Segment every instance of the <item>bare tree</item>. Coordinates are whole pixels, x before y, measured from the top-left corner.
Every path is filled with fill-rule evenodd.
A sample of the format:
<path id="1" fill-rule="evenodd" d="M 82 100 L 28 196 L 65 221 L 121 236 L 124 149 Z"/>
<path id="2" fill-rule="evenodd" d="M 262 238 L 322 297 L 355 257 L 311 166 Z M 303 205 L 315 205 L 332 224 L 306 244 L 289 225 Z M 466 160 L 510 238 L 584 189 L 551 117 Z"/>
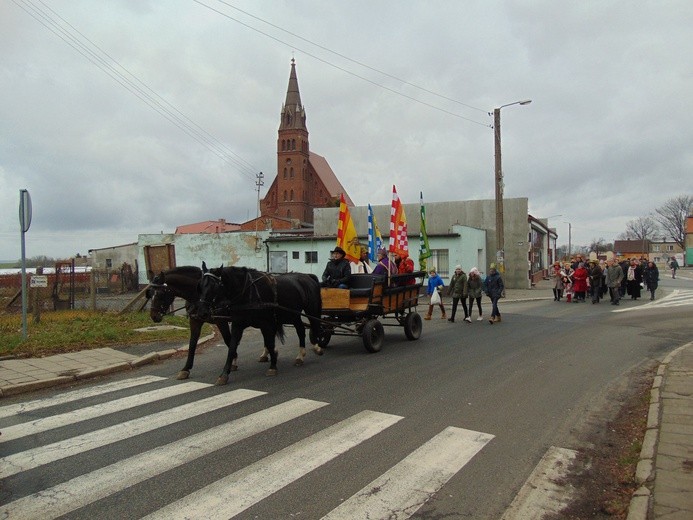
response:
<path id="1" fill-rule="evenodd" d="M 652 217 L 648 216 L 644 217 L 639 217 L 626 223 L 626 231 L 625 233 L 630 240 L 640 240 L 642 241 L 651 239 L 655 237 L 659 231 L 657 223 Z"/>
<path id="2" fill-rule="evenodd" d="M 656 209 L 654 217 L 666 234 L 672 237 L 681 248 L 685 248 L 686 226 L 687 217 L 691 214 L 693 203 L 693 196 L 686 196 L 682 195 L 668 200 L 664 205 Z"/>
<path id="3" fill-rule="evenodd" d="M 609 243 L 602 237 L 598 238 L 600 239 L 593 238 L 589 246 L 590 251 L 595 252 L 599 257 L 600 252 L 604 252 L 608 251 L 613 250 L 613 243 Z"/>

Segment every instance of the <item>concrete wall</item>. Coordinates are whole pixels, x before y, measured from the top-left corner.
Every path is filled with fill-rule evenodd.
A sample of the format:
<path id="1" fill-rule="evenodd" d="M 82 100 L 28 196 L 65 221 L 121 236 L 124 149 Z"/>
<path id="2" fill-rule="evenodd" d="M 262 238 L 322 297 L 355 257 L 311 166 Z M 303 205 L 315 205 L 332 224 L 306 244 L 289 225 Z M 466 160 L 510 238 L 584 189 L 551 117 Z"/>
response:
<path id="1" fill-rule="evenodd" d="M 133 269 L 137 269 L 138 247 L 137 243 L 123 245 L 106 248 L 94 249 L 90 251 L 91 265 L 93 269 L 107 269 L 107 260 L 111 261 L 111 269 L 119 269 L 124 263 L 128 263 Z"/>
<path id="2" fill-rule="evenodd" d="M 425 203 L 427 232 L 429 236 L 450 233 L 456 224 L 485 231 L 486 244 L 484 249 L 486 254 L 484 265 L 476 266 L 482 271 L 487 272 L 489 263 L 496 262 L 495 199 L 485 200 L 439 202 Z M 528 198 L 506 198 L 504 202 L 505 264 L 506 271 L 504 278 L 507 288 L 530 288 L 528 256 L 529 251 Z M 337 228 L 338 208 L 322 208 L 315 210 L 314 226 L 316 235 L 329 235 L 336 236 Z M 404 204 L 411 250 L 418 250 L 418 237 L 420 225 L 420 207 L 418 202 L 414 204 Z M 378 225 L 384 237 L 389 236 L 390 205 L 372 207 Z M 367 207 L 349 207 L 357 232 L 360 236 L 367 233 Z"/>
<path id="3" fill-rule="evenodd" d="M 148 284 L 144 251 L 145 246 L 156 245 L 173 244 L 175 249 L 176 266 L 191 265 L 200 266 L 204 260 L 208 267 L 231 266 L 243 266 L 267 271 L 267 252 L 262 243 L 269 235 L 268 231 L 257 232 L 260 240 L 256 240 L 256 233 L 237 232 L 214 234 L 203 233 L 199 234 L 139 234 L 137 248 L 138 246 L 139 284 Z"/>

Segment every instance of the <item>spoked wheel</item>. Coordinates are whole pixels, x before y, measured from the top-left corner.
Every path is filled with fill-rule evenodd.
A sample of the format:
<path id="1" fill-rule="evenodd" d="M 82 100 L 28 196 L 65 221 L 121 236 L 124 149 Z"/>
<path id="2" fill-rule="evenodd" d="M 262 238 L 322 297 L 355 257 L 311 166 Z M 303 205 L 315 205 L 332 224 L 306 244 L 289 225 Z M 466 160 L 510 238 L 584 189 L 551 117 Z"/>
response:
<path id="1" fill-rule="evenodd" d="M 317 343 L 319 347 L 324 348 L 328 345 L 331 339 L 332 335 L 332 330 L 328 328 L 322 327 L 321 328 L 319 335 L 316 339 L 317 339 Z"/>
<path id="2" fill-rule="evenodd" d="M 381 349 L 384 336 L 384 328 L 378 319 L 371 319 L 364 324 L 362 332 L 363 343 L 367 351 L 371 353 L 379 352 Z"/>
<path id="3" fill-rule="evenodd" d="M 406 317 L 404 321 L 404 330 L 406 337 L 410 340 L 414 340 L 419 339 L 422 331 L 422 320 L 420 315 L 416 312 L 410 312 Z"/>

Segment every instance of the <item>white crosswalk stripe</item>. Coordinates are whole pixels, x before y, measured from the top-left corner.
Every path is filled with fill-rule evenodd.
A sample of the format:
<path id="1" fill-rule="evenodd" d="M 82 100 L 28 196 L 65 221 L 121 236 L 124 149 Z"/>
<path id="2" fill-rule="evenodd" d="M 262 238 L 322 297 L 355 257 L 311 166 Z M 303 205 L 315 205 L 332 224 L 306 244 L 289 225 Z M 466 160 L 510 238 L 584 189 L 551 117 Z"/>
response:
<path id="1" fill-rule="evenodd" d="M 105 394 L 154 382 L 167 380 L 166 378 L 157 376 L 144 376 L 126 380 L 109 383 L 92 387 L 82 388 L 52 397 L 0 407 L 0 418 L 8 417 L 14 415 L 19 415 L 51 407 Z"/>
<path id="2" fill-rule="evenodd" d="M 636 311 L 642 311 L 651 310 L 657 308 L 668 308 L 689 305 L 693 305 L 693 290 L 682 290 L 676 289 L 669 294 L 659 299 L 640 305 L 633 307 L 627 307 L 613 310 L 612 312 L 617 313 Z"/>
<path id="3" fill-rule="evenodd" d="M 133 378 L 133 379 L 76 390 L 51 398 L 0 408 L 0 418 L 22 419 L 31 414 L 31 421 L 2 428 L 5 448 L 24 446 L 8 442 L 24 438 L 39 443 L 41 438 L 28 436 L 116 411 L 187 394 L 189 402 L 107 427 L 90 431 L 48 444 L 35 446 L 0 458 L 0 479 L 7 479 L 69 457 L 85 455 L 89 451 L 231 406 L 267 394 L 258 391 L 238 389 L 199 399 L 189 392 L 209 388 L 205 383 L 180 383 L 95 405 L 79 407 L 80 400 L 141 387 L 148 384 L 162 384 L 163 378 Z M 103 467 L 92 466 L 84 474 L 76 475 L 80 466 L 71 465 L 72 474 L 63 478 L 53 469 L 50 482 L 43 487 L 8 489 L 1 485 L 14 500 L 0 505 L 0 518 L 24 519 L 57 518 L 118 494 L 163 474 L 291 421 L 305 420 L 329 403 L 299 398 L 294 398 L 155 447 L 139 453 L 110 459 Z M 366 410 L 339 421 L 301 440 L 199 488 L 149 514 L 147 519 L 204 518 L 232 518 L 265 500 L 278 491 L 398 424 L 404 417 Z M 394 510 L 398 519 L 408 518 L 438 491 L 493 439 L 493 435 L 448 426 L 326 515 L 327 520 L 362 518 L 391 518 Z M 72 412 L 37 418 L 39 411 L 50 414 L 49 407 L 71 402 L 75 408 Z M 129 516 L 139 516 L 135 509 Z M 22 435 L 22 427 L 30 432 Z"/>
<path id="4" fill-rule="evenodd" d="M 39 419 L 5 428 L 0 437 L 0 442 L 5 442 L 27 436 L 102 416 L 150 403 L 166 398 L 180 395 L 197 390 L 210 387 L 210 384 L 192 382 L 155 390 L 76 410 L 62 414 Z"/>

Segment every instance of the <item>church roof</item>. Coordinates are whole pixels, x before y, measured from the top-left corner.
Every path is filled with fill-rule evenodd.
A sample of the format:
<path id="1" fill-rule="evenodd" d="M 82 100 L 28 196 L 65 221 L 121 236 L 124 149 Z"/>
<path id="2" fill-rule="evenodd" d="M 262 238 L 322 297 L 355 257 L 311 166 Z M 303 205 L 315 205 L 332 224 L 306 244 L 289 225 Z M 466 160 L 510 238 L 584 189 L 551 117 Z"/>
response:
<path id="1" fill-rule="evenodd" d="M 348 206 L 354 206 L 353 202 L 333 171 L 325 158 L 311 151 L 309 154 L 309 160 L 331 197 L 338 198 L 340 194 L 344 194 L 345 201 Z"/>

